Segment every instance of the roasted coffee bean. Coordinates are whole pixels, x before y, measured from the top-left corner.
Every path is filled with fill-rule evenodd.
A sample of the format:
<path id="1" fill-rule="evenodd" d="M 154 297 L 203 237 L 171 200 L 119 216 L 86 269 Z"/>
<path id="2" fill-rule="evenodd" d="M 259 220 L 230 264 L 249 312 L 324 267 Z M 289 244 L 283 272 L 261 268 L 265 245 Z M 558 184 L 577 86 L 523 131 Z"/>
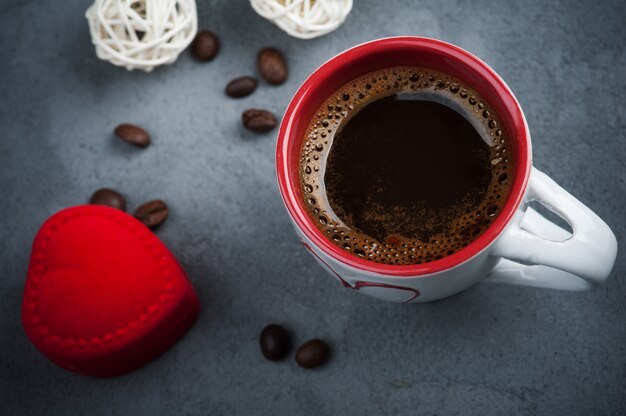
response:
<path id="1" fill-rule="evenodd" d="M 122 124 L 115 127 L 114 134 L 123 140 L 138 147 L 144 148 L 148 146 L 151 142 L 149 134 L 143 129 L 135 125 L 129 124 Z"/>
<path id="2" fill-rule="evenodd" d="M 319 339 L 312 339 L 303 344 L 298 350 L 296 354 L 296 361 L 298 365 L 304 368 L 312 368 L 317 367 L 325 363 L 328 359 L 330 355 L 330 349 L 327 343 Z"/>
<path id="3" fill-rule="evenodd" d="M 242 121 L 244 126 L 248 129 L 260 133 L 269 131 L 275 128 L 277 124 L 277 121 L 274 115 L 270 112 L 265 110 L 259 109 L 250 109 L 245 111 L 242 115 Z"/>
<path id="4" fill-rule="evenodd" d="M 286 62 L 281 52 L 274 48 L 268 48 L 264 48 L 259 51 L 257 57 L 257 67 L 261 75 L 268 83 L 276 85 L 282 84 L 286 81 L 288 74 L 288 70 Z"/>
<path id="5" fill-rule="evenodd" d="M 267 359 L 276 361 L 284 358 L 289 352 L 291 345 L 290 337 L 286 330 L 281 325 L 272 324 L 265 327 L 262 332 L 259 339 L 261 351 Z"/>
<path id="6" fill-rule="evenodd" d="M 164 201 L 156 199 L 145 203 L 135 209 L 134 216 L 145 225 L 150 228 L 155 228 L 159 226 L 167 219 L 169 212 L 167 206 Z"/>
<path id="7" fill-rule="evenodd" d="M 227 85 L 225 89 L 225 93 L 229 96 L 235 98 L 239 98 L 247 96 L 253 93 L 257 86 L 257 81 L 255 78 L 248 76 L 244 76 L 233 79 Z"/>
<path id="8" fill-rule="evenodd" d="M 91 197 L 89 203 L 95 205 L 102 205 L 118 209 L 124 211 L 126 210 L 126 203 L 124 197 L 118 192 L 114 190 L 107 188 L 103 188 L 96 191 Z"/>
<path id="9" fill-rule="evenodd" d="M 207 30 L 203 30 L 198 32 L 194 39 L 192 43 L 192 50 L 195 55 L 199 60 L 204 61 L 209 61 L 215 58 L 219 51 L 220 45 L 218 37 L 213 33 Z"/>

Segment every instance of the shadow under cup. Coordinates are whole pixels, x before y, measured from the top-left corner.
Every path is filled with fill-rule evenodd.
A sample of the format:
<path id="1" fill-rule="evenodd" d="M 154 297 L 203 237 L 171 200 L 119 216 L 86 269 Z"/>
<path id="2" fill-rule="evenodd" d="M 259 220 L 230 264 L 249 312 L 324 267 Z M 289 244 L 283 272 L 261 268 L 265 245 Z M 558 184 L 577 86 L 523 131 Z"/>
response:
<path id="1" fill-rule="evenodd" d="M 287 109 L 280 128 L 277 145 L 276 164 L 279 187 L 286 206 L 294 222 L 311 242 L 336 260 L 359 269 L 390 276 L 416 276 L 439 272 L 453 267 L 467 260 L 488 246 L 502 231 L 513 216 L 522 201 L 528 180 L 531 165 L 530 140 L 526 122 L 517 100 L 501 78 L 482 61 L 458 47 L 433 39 L 414 37 L 399 37 L 382 39 L 357 46 L 338 55 L 321 66 L 307 79 L 296 93 Z M 333 245 L 314 224 L 305 207 L 299 179 L 298 163 L 303 138 L 310 121 L 321 104 L 334 92 L 349 81 L 373 71 L 397 66 L 418 66 L 446 73 L 472 87 L 489 103 L 499 116 L 512 148 L 513 175 L 510 194 L 500 213 L 489 228 L 475 240 L 454 254 L 432 262 L 412 265 L 386 265 L 360 258 Z"/>

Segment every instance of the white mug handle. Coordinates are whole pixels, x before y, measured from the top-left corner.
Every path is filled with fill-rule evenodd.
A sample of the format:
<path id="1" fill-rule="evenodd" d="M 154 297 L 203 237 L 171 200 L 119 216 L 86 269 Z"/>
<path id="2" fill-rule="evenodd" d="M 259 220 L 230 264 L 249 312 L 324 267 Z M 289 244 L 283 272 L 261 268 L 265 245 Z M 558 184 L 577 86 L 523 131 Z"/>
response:
<path id="1" fill-rule="evenodd" d="M 504 283 L 564 290 L 588 290 L 604 282 L 609 276 L 617 256 L 617 242 L 613 233 L 604 221 L 582 203 L 562 188 L 546 175 L 533 167 L 530 176 L 526 202 L 537 201 L 569 223 L 573 231 L 573 235 L 551 222 L 528 206 L 520 223 L 512 222 L 494 244 L 493 255 L 503 258 L 483 281 L 493 283 Z"/>

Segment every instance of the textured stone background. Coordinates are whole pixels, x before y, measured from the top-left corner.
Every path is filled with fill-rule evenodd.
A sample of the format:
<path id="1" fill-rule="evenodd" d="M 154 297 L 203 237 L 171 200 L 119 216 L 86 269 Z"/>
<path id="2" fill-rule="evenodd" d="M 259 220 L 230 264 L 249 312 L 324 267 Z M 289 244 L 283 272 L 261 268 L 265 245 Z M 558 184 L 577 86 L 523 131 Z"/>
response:
<path id="1" fill-rule="evenodd" d="M 359 0 L 344 26 L 334 34 L 310 41 L 292 39 L 256 15 L 246 1 L 198 1 L 200 25 L 220 34 L 223 49 L 214 63 L 198 64 L 185 52 L 175 65 L 148 74 L 126 71 L 96 59 L 83 15 L 90 1 L 0 1 L 0 9 L 0 304 L 0 413 L 9 415 L 56 414 L 349 415 L 417 414 L 430 415 L 623 415 L 626 408 L 626 262 L 623 254 L 625 233 L 626 85 L 626 3 L 619 1 L 373 1 Z M 613 229 L 623 247 L 612 276 L 604 286 L 591 293 L 571 293 L 496 285 L 479 285 L 455 297 L 432 304 L 401 306 L 379 302 L 340 288 L 299 245 L 281 203 L 274 177 L 274 134 L 256 136 L 243 131 L 238 120 L 243 109 L 261 105 L 281 115 L 291 95 L 310 72 L 337 52 L 364 41 L 392 35 L 424 35 L 455 43 L 484 59 L 507 81 L 525 110 L 533 136 L 534 163 L 597 212 Z M 112 186 L 127 195 L 130 207 L 157 196 L 171 204 L 171 219 L 157 232 L 186 268 L 204 305 L 201 316 L 189 333 L 161 358 L 134 373 L 114 379 L 89 379 L 61 370 L 42 357 L 26 339 L 19 320 L 19 308 L 32 238 L 43 221 L 60 208 L 85 202 L 97 187 Z M 279 322 L 292 329 L 297 344 L 313 336 L 329 339 L 335 353 L 332 362 L 317 371 L 302 371 L 290 359 L 277 364 L 263 360 L 257 346 L 258 332 L 268 322 Z M 235 101 L 223 97 L 223 85 L 236 75 L 253 74 L 256 49 L 271 44 L 284 50 L 291 68 L 289 81 L 279 88 L 263 85 L 249 98 Z M 111 129 L 122 120 L 143 125 L 153 134 L 153 145 L 142 152 L 112 138 Z"/>

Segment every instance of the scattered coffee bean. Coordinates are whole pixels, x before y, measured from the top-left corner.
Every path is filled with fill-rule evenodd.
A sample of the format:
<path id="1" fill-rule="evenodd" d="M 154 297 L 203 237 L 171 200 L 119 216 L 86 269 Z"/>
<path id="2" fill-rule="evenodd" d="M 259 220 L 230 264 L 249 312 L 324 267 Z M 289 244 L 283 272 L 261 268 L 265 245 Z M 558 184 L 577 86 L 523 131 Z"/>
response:
<path id="1" fill-rule="evenodd" d="M 150 137 L 146 131 L 140 127 L 130 124 L 122 124 L 115 127 L 114 134 L 123 140 L 129 143 L 138 147 L 144 148 L 148 146 L 151 142 Z"/>
<path id="2" fill-rule="evenodd" d="M 169 212 L 167 206 L 163 200 L 153 200 L 143 204 L 136 209 L 134 213 L 134 216 L 145 225 L 150 228 L 155 228 L 159 226 L 167 219 Z"/>
<path id="3" fill-rule="evenodd" d="M 89 203 L 95 205 L 102 205 L 118 209 L 124 211 L 126 210 L 126 203 L 124 198 L 121 194 L 114 190 L 107 188 L 103 188 L 96 191 L 91 197 Z"/>
<path id="4" fill-rule="evenodd" d="M 245 111 L 242 115 L 242 121 L 244 126 L 248 129 L 260 133 L 269 131 L 275 128 L 277 124 L 277 121 L 274 115 L 270 112 L 265 110 L 259 109 L 250 109 Z"/>
<path id="5" fill-rule="evenodd" d="M 253 93 L 257 86 L 257 81 L 255 78 L 248 76 L 244 76 L 233 79 L 227 85 L 225 89 L 225 93 L 229 96 L 235 98 L 239 98 L 247 96 Z"/>
<path id="6" fill-rule="evenodd" d="M 286 81 L 288 74 L 288 70 L 286 62 L 281 52 L 274 48 L 267 47 L 269 48 L 264 48 L 259 51 L 257 57 L 257 67 L 261 75 L 268 83 L 276 85 L 282 84 Z"/>
<path id="7" fill-rule="evenodd" d="M 290 338 L 288 333 L 281 325 L 271 324 L 264 328 L 260 336 L 260 345 L 262 353 L 267 359 L 275 361 L 282 359 L 288 354 L 291 346 Z"/>
<path id="8" fill-rule="evenodd" d="M 204 61 L 209 61 L 215 58 L 219 51 L 220 46 L 218 37 L 213 33 L 207 30 L 203 30 L 198 32 L 193 41 L 191 46 L 193 52 L 199 60 Z"/>
<path id="9" fill-rule="evenodd" d="M 330 349 L 327 343 L 318 339 L 314 339 L 306 342 L 299 348 L 296 354 L 296 361 L 298 365 L 304 368 L 312 368 L 317 367 L 325 363 L 328 359 L 330 355 Z"/>

